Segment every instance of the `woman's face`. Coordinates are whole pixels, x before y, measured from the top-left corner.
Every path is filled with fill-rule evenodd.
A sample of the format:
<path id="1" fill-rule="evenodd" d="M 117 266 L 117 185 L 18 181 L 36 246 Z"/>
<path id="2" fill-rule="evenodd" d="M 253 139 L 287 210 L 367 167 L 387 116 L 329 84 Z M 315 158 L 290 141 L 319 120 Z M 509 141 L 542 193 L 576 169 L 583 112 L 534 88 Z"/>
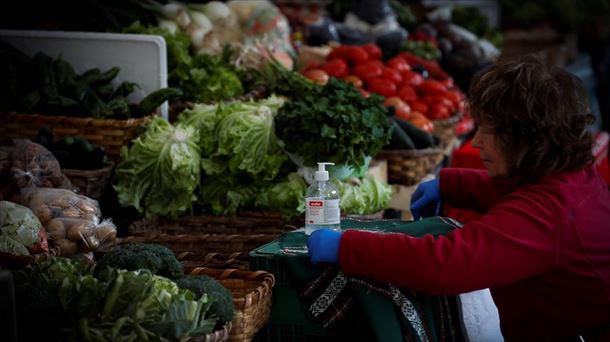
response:
<path id="1" fill-rule="evenodd" d="M 507 161 L 501 148 L 494 132 L 489 126 L 480 125 L 475 134 L 472 141 L 472 146 L 480 149 L 480 158 L 483 162 L 487 170 L 490 177 L 507 177 L 509 174 L 509 170 Z"/>

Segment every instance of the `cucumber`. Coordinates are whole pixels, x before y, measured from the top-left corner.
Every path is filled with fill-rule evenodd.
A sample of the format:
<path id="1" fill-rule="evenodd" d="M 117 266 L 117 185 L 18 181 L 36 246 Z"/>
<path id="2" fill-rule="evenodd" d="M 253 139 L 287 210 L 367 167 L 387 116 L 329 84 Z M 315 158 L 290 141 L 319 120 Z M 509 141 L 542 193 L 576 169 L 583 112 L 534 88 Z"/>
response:
<path id="1" fill-rule="evenodd" d="M 397 150 L 409 150 L 416 149 L 416 146 L 412 140 L 396 122 L 392 120 L 392 130 L 391 137 L 389 145 L 387 145 L 386 149 Z"/>
<path id="2" fill-rule="evenodd" d="M 423 149 L 435 146 L 434 137 L 430 134 L 421 130 L 409 122 L 395 117 L 392 117 L 393 121 L 409 136 L 414 144 L 416 149 Z"/>

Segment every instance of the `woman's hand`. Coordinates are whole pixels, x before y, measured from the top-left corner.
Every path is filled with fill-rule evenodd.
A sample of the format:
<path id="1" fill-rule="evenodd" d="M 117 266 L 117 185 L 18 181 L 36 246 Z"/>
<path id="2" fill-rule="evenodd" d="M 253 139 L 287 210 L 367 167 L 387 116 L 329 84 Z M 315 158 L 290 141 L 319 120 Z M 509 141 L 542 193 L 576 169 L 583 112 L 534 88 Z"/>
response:
<path id="1" fill-rule="evenodd" d="M 314 264 L 322 262 L 338 264 L 338 259 L 339 247 L 341 236 L 341 232 L 325 228 L 314 231 L 309 238 L 307 242 L 308 252 L 312 263 Z"/>
<path id="2" fill-rule="evenodd" d="M 421 183 L 411 197 L 411 203 L 410 207 L 413 218 L 416 220 L 427 217 L 435 216 L 439 213 L 441 197 L 439 181 L 437 178 L 432 180 Z"/>

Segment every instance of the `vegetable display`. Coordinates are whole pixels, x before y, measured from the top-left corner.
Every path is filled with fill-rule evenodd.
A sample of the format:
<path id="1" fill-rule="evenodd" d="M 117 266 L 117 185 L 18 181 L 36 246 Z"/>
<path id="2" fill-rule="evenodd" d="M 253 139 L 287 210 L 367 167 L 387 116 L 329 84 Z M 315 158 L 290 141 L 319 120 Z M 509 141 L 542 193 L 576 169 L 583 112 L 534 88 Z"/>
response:
<path id="1" fill-rule="evenodd" d="M 29 248 L 40 242 L 39 230 L 43 227 L 37 217 L 33 214 L 31 210 L 18 204 L 6 201 L 0 201 L 0 252 L 16 255 L 30 255 Z"/>
<path id="2" fill-rule="evenodd" d="M 61 258 L 54 258 L 47 261 L 35 264 L 16 274 L 17 308 L 28 307 L 37 310 L 46 307 L 53 307 L 58 317 L 66 317 L 54 326 L 43 325 L 49 329 L 44 331 L 45 336 L 62 340 L 105 341 L 136 341 L 151 340 L 155 341 L 182 340 L 195 336 L 201 336 L 214 330 L 219 319 L 217 313 L 210 311 L 214 298 L 208 293 L 198 295 L 189 290 L 180 288 L 173 280 L 152 274 L 149 270 L 130 271 L 109 268 L 94 276 L 91 268 L 77 261 Z M 59 295 L 38 303 L 32 303 L 30 298 L 26 297 L 35 288 Z M 22 316 L 18 317 L 18 321 L 30 319 L 31 326 L 38 327 L 39 321 L 32 321 L 26 312 L 19 310 Z M 36 335 L 35 331 L 23 334 Z M 56 307 L 58 297 L 60 306 Z"/>
<path id="3" fill-rule="evenodd" d="M 278 137 L 284 142 L 286 151 L 297 155 L 303 159 L 305 166 L 315 166 L 318 161 L 322 160 L 353 167 L 358 168 L 365 164 L 365 157 L 375 155 L 390 139 L 390 123 L 386 117 L 386 110 L 382 105 L 381 98 L 374 96 L 367 98 L 362 97 L 356 88 L 332 77 L 324 88 L 314 88 L 310 93 L 304 93 L 288 102 L 279 110 L 276 119 L 276 129 Z"/>
<path id="4" fill-rule="evenodd" d="M 143 134 L 133 141 L 133 146 L 128 149 L 124 146 L 121 156 L 122 160 L 116 167 L 116 183 L 114 187 L 117 192 L 121 205 L 135 207 L 138 211 L 147 215 L 158 214 L 171 217 L 175 217 L 188 211 L 193 201 L 196 197 L 195 192 L 200 180 L 201 168 L 201 160 L 195 128 L 182 124 L 172 125 L 160 117 L 155 117 L 148 125 L 146 130 Z"/>
<path id="5" fill-rule="evenodd" d="M 139 86 L 133 82 L 125 81 L 117 86 L 113 82 L 121 70 L 117 66 L 103 72 L 96 68 L 90 69 L 79 75 L 75 71 L 71 65 L 61 58 L 54 59 L 43 53 L 38 53 L 30 59 L 16 58 L 2 59 L 8 53 L 1 53 L 0 60 L 8 63 L 9 76 L 0 80 L 0 88 L 8 90 L 0 93 L 0 111 L 14 111 L 22 113 L 36 113 L 41 114 L 120 119 L 145 116 L 151 114 L 157 107 L 170 98 L 182 95 L 182 92 L 177 89 L 168 88 L 160 89 L 148 95 L 137 104 L 129 103 L 127 97 Z M 12 49 L 12 47 L 2 44 L 0 49 Z"/>
<path id="6" fill-rule="evenodd" d="M 116 268 L 134 271 L 141 269 L 147 269 L 154 274 L 170 278 L 177 278 L 183 275 L 182 267 L 170 249 L 162 245 L 151 244 L 130 243 L 132 244 L 124 244 L 116 246 L 102 256 L 97 262 L 95 269 L 96 275 L 109 268 Z"/>
<path id="7" fill-rule="evenodd" d="M 376 213 L 388 207 L 391 199 L 392 190 L 390 186 L 381 182 L 372 176 L 366 176 L 360 179 L 358 178 L 352 178 L 344 182 L 333 181 L 338 186 L 340 194 L 340 207 L 342 212 L 354 215 L 364 215 Z"/>

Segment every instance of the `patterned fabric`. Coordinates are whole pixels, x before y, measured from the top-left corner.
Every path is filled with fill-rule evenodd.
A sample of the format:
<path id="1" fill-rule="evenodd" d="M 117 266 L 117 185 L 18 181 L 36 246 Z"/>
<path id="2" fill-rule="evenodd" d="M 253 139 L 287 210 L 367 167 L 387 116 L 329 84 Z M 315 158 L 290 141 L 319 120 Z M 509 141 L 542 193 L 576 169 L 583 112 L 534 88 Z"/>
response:
<path id="1" fill-rule="evenodd" d="M 389 287 L 391 294 L 392 298 L 397 306 L 399 307 L 402 313 L 405 317 L 411 324 L 416 332 L 421 341 L 428 342 L 429 340 L 428 336 L 426 332 L 422 321 L 415 307 L 412 302 L 408 299 L 394 286 L 390 284 Z"/>

